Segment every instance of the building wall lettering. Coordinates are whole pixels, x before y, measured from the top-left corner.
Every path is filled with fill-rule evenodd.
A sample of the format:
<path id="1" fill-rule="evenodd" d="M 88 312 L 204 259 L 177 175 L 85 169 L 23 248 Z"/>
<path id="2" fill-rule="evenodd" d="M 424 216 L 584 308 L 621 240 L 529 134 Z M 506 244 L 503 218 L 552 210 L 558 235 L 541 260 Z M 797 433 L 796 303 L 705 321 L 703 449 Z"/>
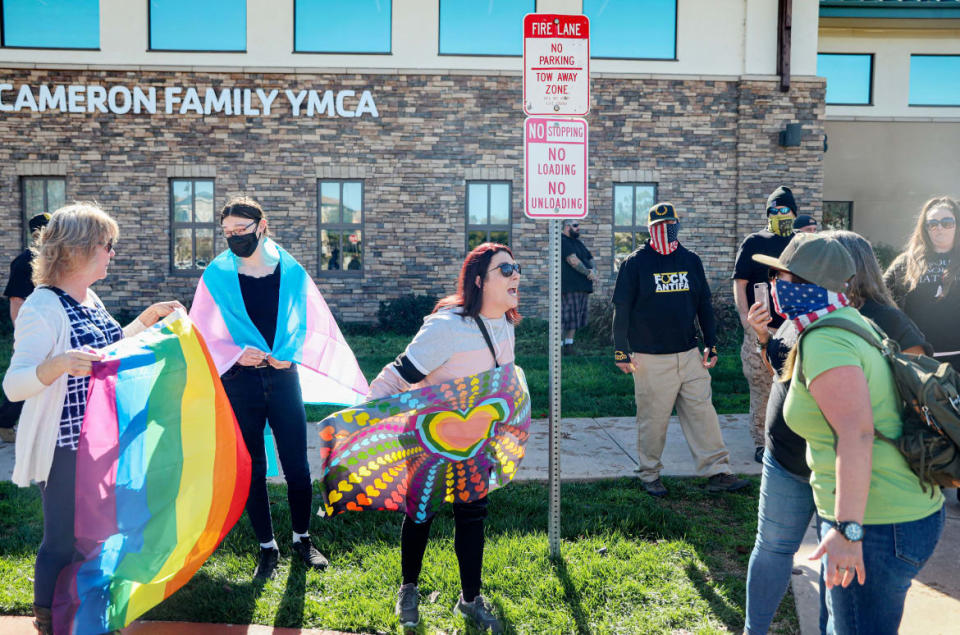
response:
<path id="1" fill-rule="evenodd" d="M 58 112 L 68 113 L 157 114 L 159 105 L 163 113 L 209 115 L 216 113 L 228 115 L 257 116 L 270 116 L 275 103 L 281 93 L 280 89 L 244 88 L 227 88 L 166 86 L 161 92 L 155 87 L 117 85 L 106 87 L 98 84 L 84 85 L 22 85 L 18 88 L 9 83 L 0 83 L 0 112 Z M 380 117 L 373 95 L 369 90 L 357 91 L 348 89 L 332 90 L 285 89 L 282 93 L 293 115 L 311 117 L 320 116 L 350 118 L 368 116 L 375 118 Z"/>

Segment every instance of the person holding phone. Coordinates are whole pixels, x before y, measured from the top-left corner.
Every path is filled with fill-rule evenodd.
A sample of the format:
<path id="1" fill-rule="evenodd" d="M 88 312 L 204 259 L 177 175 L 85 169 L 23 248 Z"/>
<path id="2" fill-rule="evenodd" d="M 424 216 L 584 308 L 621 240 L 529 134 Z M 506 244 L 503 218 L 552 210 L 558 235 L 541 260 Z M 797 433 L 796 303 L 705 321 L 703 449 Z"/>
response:
<path id="1" fill-rule="evenodd" d="M 797 215 L 797 204 L 791 189 L 781 185 L 769 195 L 766 205 L 766 227 L 762 230 L 748 235 L 741 244 L 735 262 L 733 292 L 744 335 L 741 351 L 742 369 L 750 388 L 750 430 L 755 446 L 755 461 L 762 462 L 764 448 L 764 424 L 767 400 L 771 389 L 771 377 L 756 348 L 756 339 L 747 318 L 750 307 L 759 299 L 755 294 L 755 285 L 767 283 L 767 269 L 752 259 L 756 254 L 777 258 L 790 241 L 793 234 L 793 223 Z M 772 314 L 769 326 L 770 333 L 776 332 L 783 320 L 779 315 Z M 767 292 L 765 298 L 768 308 L 770 299 Z"/>
<path id="2" fill-rule="evenodd" d="M 707 489 L 712 492 L 733 491 L 746 487 L 748 482 L 733 476 L 712 398 L 710 370 L 717 362 L 715 322 L 710 291 L 700 258 L 678 242 L 679 220 L 675 207 L 669 203 L 659 203 L 648 210 L 649 240 L 626 259 L 620 267 L 613 296 L 614 314 L 615 363 L 622 372 L 633 374 L 637 409 L 639 475 L 645 491 L 653 497 L 663 497 L 668 493 L 660 479 L 661 459 L 671 412 L 676 408 L 682 429 L 694 458 L 698 475 L 708 477 Z M 696 328 L 698 322 L 704 338 L 702 351 L 698 348 Z"/>

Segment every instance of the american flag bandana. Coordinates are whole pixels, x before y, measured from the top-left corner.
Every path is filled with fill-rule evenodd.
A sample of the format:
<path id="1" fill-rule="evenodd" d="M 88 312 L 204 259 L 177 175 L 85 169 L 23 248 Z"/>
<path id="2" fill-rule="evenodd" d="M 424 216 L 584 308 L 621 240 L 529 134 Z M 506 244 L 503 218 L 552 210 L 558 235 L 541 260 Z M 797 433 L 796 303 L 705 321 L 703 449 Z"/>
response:
<path id="1" fill-rule="evenodd" d="M 668 255 L 676 250 L 679 244 L 678 239 L 679 223 L 658 222 L 649 227 L 650 233 L 650 243 L 653 249 L 662 255 Z"/>
<path id="2" fill-rule="evenodd" d="M 772 295 L 774 303 L 774 310 L 783 317 L 792 321 L 797 329 L 798 333 L 818 319 L 842 307 L 849 305 L 849 299 L 842 293 L 836 293 L 814 284 L 791 283 L 784 280 L 775 280 L 772 289 Z"/>

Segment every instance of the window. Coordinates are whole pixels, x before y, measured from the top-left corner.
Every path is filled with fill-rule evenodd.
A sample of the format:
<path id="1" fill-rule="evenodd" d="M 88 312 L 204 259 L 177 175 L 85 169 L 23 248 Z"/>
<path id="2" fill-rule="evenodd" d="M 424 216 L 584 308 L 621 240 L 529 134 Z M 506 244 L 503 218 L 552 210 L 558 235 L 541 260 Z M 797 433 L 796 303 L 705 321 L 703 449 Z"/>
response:
<path id="1" fill-rule="evenodd" d="M 351 0 L 347 2 L 340 0 L 295 0 L 294 33 L 294 51 L 299 52 L 338 53 L 378 53 L 389 54 L 391 50 L 391 0 Z"/>
<path id="2" fill-rule="evenodd" d="M 439 0 L 439 55 L 474 55 L 523 56 L 523 16 L 536 11 L 536 0 L 486 0 L 482 2 L 475 0 Z"/>
<path id="3" fill-rule="evenodd" d="M 909 106 L 960 106 L 960 55 L 911 55 L 910 59 Z"/>
<path id="4" fill-rule="evenodd" d="M 827 82 L 825 103 L 831 105 L 872 105 L 873 54 L 844 54 L 822 53 L 817 55 L 817 75 L 826 77 Z"/>
<path id="5" fill-rule="evenodd" d="M 52 213 L 65 204 L 65 179 L 61 177 L 40 177 L 21 177 L 22 222 L 24 241 L 24 245 L 29 244 L 30 238 L 28 224 L 29 219 L 40 213 Z"/>
<path id="6" fill-rule="evenodd" d="M 823 201 L 823 229 L 833 229 L 852 230 L 853 201 Z"/>
<path id="7" fill-rule="evenodd" d="M 653 205 L 656 199 L 656 184 L 647 184 L 624 183 L 614 185 L 613 201 L 614 207 L 613 242 L 614 270 L 618 270 L 623 260 L 649 238 L 647 227 L 647 212 Z"/>
<path id="8" fill-rule="evenodd" d="M 322 180 L 318 182 L 320 253 L 320 272 L 361 273 L 363 260 L 363 181 Z"/>
<path id="9" fill-rule="evenodd" d="M 216 243 L 219 227 L 214 218 L 214 181 L 210 179 L 170 179 L 170 200 L 172 224 L 172 268 L 174 272 L 192 273 L 203 270 L 216 255 Z"/>
<path id="10" fill-rule="evenodd" d="M 246 0 L 204 0 L 200 2 L 193 0 L 149 0 L 149 49 L 160 51 L 207 51 L 244 52 L 246 48 Z"/>
<path id="11" fill-rule="evenodd" d="M 510 246 L 511 198 L 511 182 L 501 182 L 471 181 L 467 183 L 466 220 L 466 252 L 470 251 L 477 246 L 485 242 L 495 242 Z"/>
<path id="12" fill-rule="evenodd" d="M 591 58 L 652 59 L 676 60 L 677 0 L 582 0 L 582 11 L 590 20 L 590 46 Z"/>
<path id="13" fill-rule="evenodd" d="M 72 49 L 99 49 L 99 0 L 2 0 L 2 18 L 3 46 L 10 47 Z"/>

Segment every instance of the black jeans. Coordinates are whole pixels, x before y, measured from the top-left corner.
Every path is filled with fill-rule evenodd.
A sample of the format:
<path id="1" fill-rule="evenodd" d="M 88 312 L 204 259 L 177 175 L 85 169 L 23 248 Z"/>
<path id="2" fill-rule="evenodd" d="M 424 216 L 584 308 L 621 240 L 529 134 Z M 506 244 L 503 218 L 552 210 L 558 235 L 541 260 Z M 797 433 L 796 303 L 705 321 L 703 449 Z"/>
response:
<path id="1" fill-rule="evenodd" d="M 4 395 L 0 400 L 0 428 L 13 428 L 17 423 L 19 419 L 24 403 L 23 401 L 14 402 L 8 401 Z"/>
<path id="2" fill-rule="evenodd" d="M 50 472 L 46 481 L 40 484 L 43 514 L 43 538 L 36 557 L 34 583 L 34 604 L 43 607 L 51 608 L 57 578 L 62 569 L 73 562 L 75 555 L 74 517 L 75 505 L 75 483 L 77 451 L 69 448 L 56 447 Z"/>
<path id="3" fill-rule="evenodd" d="M 487 515 L 488 498 L 485 497 L 470 503 L 453 503 L 455 525 L 454 544 L 459 566 L 463 599 L 470 603 L 479 593 L 481 586 L 481 577 L 484 543 L 484 522 Z M 401 565 L 404 584 L 417 584 L 421 570 L 423 558 L 433 518 L 423 523 L 417 523 L 405 516 L 403 522 L 401 536 Z"/>
<path id="4" fill-rule="evenodd" d="M 287 369 L 234 366 L 222 376 L 223 385 L 235 414 L 252 463 L 250 490 L 246 510 L 259 542 L 266 543 L 274 538 L 266 481 L 267 465 L 264 442 L 264 428 L 268 420 L 276 441 L 279 459 L 286 482 L 293 532 L 306 533 L 309 528 L 312 499 L 312 487 L 307 453 L 306 418 L 296 364 Z"/>

